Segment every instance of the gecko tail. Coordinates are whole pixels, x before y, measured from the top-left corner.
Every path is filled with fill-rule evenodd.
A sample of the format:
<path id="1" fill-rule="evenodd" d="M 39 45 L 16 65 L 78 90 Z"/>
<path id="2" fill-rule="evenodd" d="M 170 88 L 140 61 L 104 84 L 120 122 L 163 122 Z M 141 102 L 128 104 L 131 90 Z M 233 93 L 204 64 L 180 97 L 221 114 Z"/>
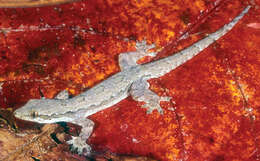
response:
<path id="1" fill-rule="evenodd" d="M 144 64 L 143 67 L 142 67 L 146 74 L 150 76 L 149 78 L 156 78 L 162 76 L 167 73 L 185 63 L 197 55 L 203 50 L 205 49 L 216 41 L 223 36 L 233 28 L 244 16 L 249 10 L 252 6 L 247 6 L 243 11 L 228 24 L 224 25 L 223 27 L 219 29 L 215 32 L 210 34 L 206 37 L 198 41 L 192 45 L 172 55 L 147 64 Z"/>
<path id="2" fill-rule="evenodd" d="M 250 5 L 248 6 L 236 17 L 228 24 L 224 25 L 225 26 L 215 32 L 209 35 L 209 37 L 215 40 L 215 41 L 222 37 L 223 36 L 235 26 L 244 16 L 249 10 L 251 7 Z"/>
<path id="3" fill-rule="evenodd" d="M 195 56 L 200 52 L 205 49 L 216 41 L 222 37 L 232 29 L 244 16 L 249 10 L 251 7 L 252 6 L 247 6 L 244 10 L 229 23 L 225 25 L 221 28 L 219 29 L 215 32 L 210 34 L 205 38 L 193 44 L 192 46 L 185 49 L 180 52 L 183 53 L 179 55 L 183 55 L 184 60 L 182 60 L 182 63 L 184 63 L 188 60 Z M 186 56 L 186 60 L 185 58 Z"/>

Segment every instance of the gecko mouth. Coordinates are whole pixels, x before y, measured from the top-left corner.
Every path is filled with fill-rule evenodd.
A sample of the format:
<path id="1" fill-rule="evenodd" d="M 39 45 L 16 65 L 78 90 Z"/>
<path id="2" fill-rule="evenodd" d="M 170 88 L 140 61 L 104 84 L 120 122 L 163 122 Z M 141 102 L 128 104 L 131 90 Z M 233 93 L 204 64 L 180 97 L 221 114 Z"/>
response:
<path id="1" fill-rule="evenodd" d="M 17 111 L 20 109 L 18 109 L 14 111 L 13 114 L 16 118 L 21 118 L 22 117 L 21 112 Z"/>

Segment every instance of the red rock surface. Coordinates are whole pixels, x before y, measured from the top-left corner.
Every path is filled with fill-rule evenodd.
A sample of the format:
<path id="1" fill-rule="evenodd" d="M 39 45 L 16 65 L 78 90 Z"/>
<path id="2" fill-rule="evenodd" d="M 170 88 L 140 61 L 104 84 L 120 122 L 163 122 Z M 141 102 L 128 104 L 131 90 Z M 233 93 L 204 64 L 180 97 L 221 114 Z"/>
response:
<path id="1" fill-rule="evenodd" d="M 119 71 L 117 56 L 122 52 L 133 51 L 137 40 L 145 39 L 150 43 L 155 43 L 158 49 L 162 49 L 157 58 L 167 56 L 190 45 L 226 24 L 243 10 L 248 4 L 253 5 L 248 14 L 226 35 L 190 61 L 162 77 L 150 80 L 151 89 L 160 95 L 172 96 L 171 103 L 161 103 L 165 112 L 162 116 L 156 111 L 147 116 L 145 109 L 140 108 L 141 103 L 136 102 L 129 97 L 110 108 L 90 117 L 96 124 L 95 131 L 88 141 L 96 151 L 109 151 L 120 154 L 128 154 L 150 156 L 156 159 L 168 161 L 183 160 L 206 160 L 215 161 L 246 160 L 254 161 L 260 159 L 259 153 L 260 119 L 259 109 L 260 67 L 260 52 L 259 7 L 260 1 L 196 0 L 192 2 L 187 0 L 177 1 L 132 1 L 120 0 L 114 1 L 90 0 L 62 5 L 38 8 L 0 9 L 0 26 L 2 31 L 0 39 L 0 78 L 1 84 L 0 103 L 2 108 L 18 108 L 31 98 L 40 98 L 40 89 L 44 95 L 51 98 L 63 89 L 67 89 L 71 94 L 76 95 L 113 74 Z M 181 41 L 180 37 L 185 34 L 189 36 Z M 174 111 L 168 109 L 174 107 Z M 127 38 L 128 42 L 123 40 Z"/>

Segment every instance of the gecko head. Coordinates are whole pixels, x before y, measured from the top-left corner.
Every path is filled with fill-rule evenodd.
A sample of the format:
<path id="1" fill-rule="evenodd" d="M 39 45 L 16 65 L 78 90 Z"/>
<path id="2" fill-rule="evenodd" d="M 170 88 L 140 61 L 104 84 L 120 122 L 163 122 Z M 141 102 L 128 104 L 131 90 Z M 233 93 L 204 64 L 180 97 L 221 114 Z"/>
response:
<path id="1" fill-rule="evenodd" d="M 52 123 L 51 117 L 50 116 L 50 112 L 47 110 L 51 108 L 53 109 L 56 107 L 50 107 L 53 105 L 49 102 L 52 100 L 42 99 L 30 99 L 25 105 L 18 109 L 14 111 L 14 116 L 19 119 L 29 121 L 41 123 Z"/>

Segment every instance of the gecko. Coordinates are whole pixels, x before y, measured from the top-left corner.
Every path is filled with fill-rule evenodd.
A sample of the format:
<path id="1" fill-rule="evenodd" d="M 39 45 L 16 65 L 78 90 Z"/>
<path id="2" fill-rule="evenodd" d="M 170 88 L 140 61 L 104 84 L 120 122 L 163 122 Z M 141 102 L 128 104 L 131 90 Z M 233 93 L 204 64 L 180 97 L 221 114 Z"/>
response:
<path id="1" fill-rule="evenodd" d="M 72 148 L 76 149 L 80 154 L 87 155 L 91 153 L 91 147 L 85 142 L 91 134 L 94 126 L 94 122 L 86 117 L 89 116 L 112 106 L 131 95 L 134 100 L 144 102 L 143 107 L 147 108 L 147 112 L 150 113 L 154 110 L 157 109 L 159 113 L 164 113 L 160 105 L 160 101 L 170 101 L 171 98 L 166 96 L 159 96 L 149 89 L 149 85 L 147 81 L 152 78 L 157 78 L 166 74 L 183 64 L 197 55 L 203 50 L 216 41 L 232 29 L 247 12 L 251 8 L 248 5 L 242 12 L 229 23 L 190 46 L 170 56 L 147 63 L 143 64 L 136 64 L 137 60 L 146 55 L 148 50 L 154 47 L 153 45 L 145 46 L 144 43 L 137 44 L 137 51 L 119 54 L 119 64 L 121 71 L 111 76 L 84 92 L 71 98 L 68 97 L 69 95 L 67 91 L 62 91 L 53 99 L 31 99 L 22 107 L 14 111 L 14 116 L 19 119 L 40 123 L 46 123 L 69 122 L 81 126 L 82 128 L 79 136 L 72 136 L 72 139 L 67 142 L 72 145 Z M 152 51 L 151 54 L 155 54 Z"/>

